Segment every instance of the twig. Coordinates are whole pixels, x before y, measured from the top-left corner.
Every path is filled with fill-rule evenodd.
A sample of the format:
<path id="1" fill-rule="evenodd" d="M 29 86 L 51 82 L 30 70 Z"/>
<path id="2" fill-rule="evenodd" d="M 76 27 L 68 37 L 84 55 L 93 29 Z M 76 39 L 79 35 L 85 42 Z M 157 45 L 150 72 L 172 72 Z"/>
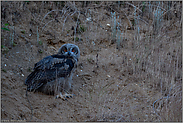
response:
<path id="1" fill-rule="evenodd" d="M 99 67 L 98 64 L 98 52 L 96 56 L 97 62 L 96 60 L 97 69 Z"/>
<path id="2" fill-rule="evenodd" d="M 48 14 L 54 11 L 59 11 L 63 12 L 63 10 L 53 10 L 49 12 L 43 17 L 43 20 L 42 18 L 41 22 L 45 19 Z"/>
<path id="3" fill-rule="evenodd" d="M 37 43 L 39 43 L 39 37 L 38 26 L 37 27 Z"/>
<path id="4" fill-rule="evenodd" d="M 51 22 L 55 20 L 56 19 L 53 19 L 51 20 L 47 23 L 45 25 L 42 29 L 42 32 L 46 26 Z"/>
<path id="5" fill-rule="evenodd" d="M 157 113 L 154 106 L 156 102 L 162 99 L 168 99 L 169 98 L 169 94 L 171 93 L 169 93 L 168 96 L 164 97 L 160 97 L 162 98 L 156 100 L 153 104 L 153 109 L 155 113 L 159 118 L 160 116 L 161 121 L 162 120 L 161 116 Z M 171 84 L 172 85 L 169 92 L 172 90 L 173 85 Z M 163 118 L 164 120 L 166 119 L 164 118 Z"/>
<path id="6" fill-rule="evenodd" d="M 141 12 L 142 12 L 139 8 L 132 4 L 127 2 L 124 2 L 127 4 L 132 6 Z"/>

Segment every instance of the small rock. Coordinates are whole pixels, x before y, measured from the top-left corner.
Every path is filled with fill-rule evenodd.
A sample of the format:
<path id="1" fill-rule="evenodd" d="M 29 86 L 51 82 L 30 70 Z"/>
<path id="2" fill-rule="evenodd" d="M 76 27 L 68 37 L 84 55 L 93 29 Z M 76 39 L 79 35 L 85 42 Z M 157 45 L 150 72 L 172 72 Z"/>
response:
<path id="1" fill-rule="evenodd" d="M 109 75 L 107 75 L 107 77 L 112 77 Z"/>

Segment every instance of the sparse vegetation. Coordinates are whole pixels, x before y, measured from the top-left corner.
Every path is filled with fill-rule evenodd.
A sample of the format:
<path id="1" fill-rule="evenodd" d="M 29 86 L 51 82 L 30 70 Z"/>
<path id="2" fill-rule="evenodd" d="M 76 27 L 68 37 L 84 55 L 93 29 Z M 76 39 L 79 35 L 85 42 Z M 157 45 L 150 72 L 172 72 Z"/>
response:
<path id="1" fill-rule="evenodd" d="M 13 47 L 15 47 L 17 45 L 14 41 L 13 43 Z"/>
<path id="2" fill-rule="evenodd" d="M 1 1 L 1 41 L 1 64 L 2 68 L 1 87 L 1 120 L 45 121 L 50 122 L 58 121 L 83 122 L 87 121 L 126 122 L 182 122 L 182 24 L 182 1 L 121 1 L 117 2 L 109 1 L 102 1 L 98 2 L 94 1 L 85 1 L 79 2 L 67 1 L 51 2 L 53 1 L 40 2 L 26 1 L 16 2 L 18 1 L 9 2 Z M 28 93 L 33 110 L 33 116 L 31 120 L 31 110 L 25 94 L 26 90 L 26 86 L 22 86 L 26 78 L 30 73 L 34 65 L 42 58 L 56 53 L 63 43 L 73 43 L 79 46 L 81 53 L 81 57 L 79 60 L 78 66 L 73 79 L 74 80 L 72 92 L 77 95 L 67 101 L 58 100 L 51 96 L 38 93 Z M 17 66 L 21 66 L 22 70 L 20 71 Z"/>
<path id="3" fill-rule="evenodd" d="M 85 27 L 82 25 L 80 25 L 80 30 L 81 32 L 85 32 L 86 31 L 86 27 Z"/>
<path id="4" fill-rule="evenodd" d="M 43 50 L 41 49 L 38 50 L 39 53 L 43 53 Z"/>
<path id="5" fill-rule="evenodd" d="M 21 33 L 25 34 L 25 30 L 22 30 Z"/>
<path id="6" fill-rule="evenodd" d="M 8 47 L 7 47 L 3 45 L 1 45 L 1 51 L 3 54 L 7 54 L 9 50 Z"/>
<path id="7" fill-rule="evenodd" d="M 42 45 L 44 43 L 41 41 L 39 41 L 39 44 Z"/>
<path id="8" fill-rule="evenodd" d="M 7 28 L 0 28 L 7 31 L 11 31 Z"/>
<path id="9" fill-rule="evenodd" d="M 6 23 L 3 25 L 6 27 L 1 27 L 2 30 L 10 31 L 7 26 L 10 24 Z"/>
<path id="10" fill-rule="evenodd" d="M 29 66 L 27 70 L 28 72 L 32 72 L 32 70 Z"/>
<path id="11" fill-rule="evenodd" d="M 6 73 L 7 72 L 6 69 L 2 69 L 2 71 Z"/>

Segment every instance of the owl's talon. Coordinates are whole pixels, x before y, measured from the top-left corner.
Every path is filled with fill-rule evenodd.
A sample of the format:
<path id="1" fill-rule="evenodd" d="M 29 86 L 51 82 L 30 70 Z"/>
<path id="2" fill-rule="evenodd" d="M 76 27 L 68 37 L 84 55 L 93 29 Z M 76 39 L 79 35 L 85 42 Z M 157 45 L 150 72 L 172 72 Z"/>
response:
<path id="1" fill-rule="evenodd" d="M 60 98 L 64 100 L 65 100 L 65 99 L 61 92 L 57 95 L 56 94 L 56 99 Z"/>
<path id="2" fill-rule="evenodd" d="M 67 93 L 62 96 L 65 96 L 67 98 L 71 98 L 75 95 L 71 94 L 67 94 Z"/>
<path id="3" fill-rule="evenodd" d="M 69 101 L 65 98 L 71 98 L 76 95 L 74 94 L 70 94 L 64 93 L 66 94 L 62 95 L 61 91 L 60 94 L 56 95 L 56 99 L 61 98 L 62 100 L 66 100 Z"/>
<path id="4" fill-rule="evenodd" d="M 55 99 L 57 99 L 61 96 L 58 95 L 56 95 Z"/>
<path id="5" fill-rule="evenodd" d="M 64 97 L 68 98 L 72 98 L 71 94 L 70 96 L 67 95 Z"/>

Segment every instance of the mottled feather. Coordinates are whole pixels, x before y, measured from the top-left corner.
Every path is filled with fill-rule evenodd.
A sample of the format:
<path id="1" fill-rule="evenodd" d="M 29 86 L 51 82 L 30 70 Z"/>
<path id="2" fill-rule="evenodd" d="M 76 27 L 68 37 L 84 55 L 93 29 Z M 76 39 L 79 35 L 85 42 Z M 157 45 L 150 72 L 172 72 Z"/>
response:
<path id="1" fill-rule="evenodd" d="M 44 84 L 51 81 L 56 79 L 58 77 L 64 77 L 68 76 L 73 68 L 76 61 L 75 61 L 69 57 L 67 57 L 63 55 L 51 55 L 53 56 L 48 56 L 42 59 L 42 60 L 35 64 L 34 70 L 27 78 L 25 82 L 25 83 L 28 87 L 28 90 L 31 91 L 35 90 L 42 86 Z"/>
<path id="2" fill-rule="evenodd" d="M 35 64 L 34 69 L 34 70 L 27 78 L 25 82 L 28 91 L 40 91 L 47 94 L 52 94 L 56 95 L 56 98 L 60 98 L 65 99 L 65 97 L 68 97 L 73 95 L 68 93 L 71 88 L 72 80 L 72 76 L 75 69 L 77 65 L 78 60 L 80 56 L 80 52 L 79 47 L 73 44 L 64 44 L 59 48 L 58 52 L 59 53 L 54 55 L 48 56 L 44 58 Z M 64 95 L 62 94 L 63 92 L 64 94 Z"/>

